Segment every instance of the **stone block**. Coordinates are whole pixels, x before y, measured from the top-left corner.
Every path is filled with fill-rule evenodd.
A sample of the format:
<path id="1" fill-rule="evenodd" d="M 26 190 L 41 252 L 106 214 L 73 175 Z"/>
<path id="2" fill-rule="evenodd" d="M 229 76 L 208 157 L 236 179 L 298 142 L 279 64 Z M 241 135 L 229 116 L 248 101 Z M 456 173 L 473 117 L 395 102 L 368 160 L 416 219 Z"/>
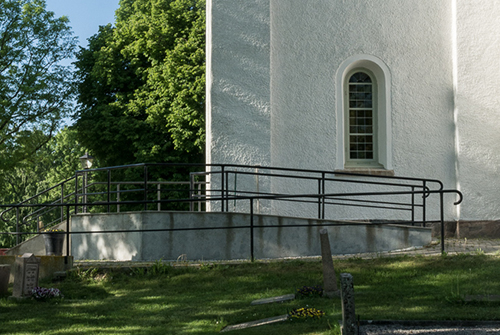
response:
<path id="1" fill-rule="evenodd" d="M 13 297 L 18 298 L 22 298 L 26 297 L 30 295 L 32 290 L 38 286 L 39 272 L 40 263 L 38 259 L 32 254 L 27 253 L 22 256 L 16 258 L 14 273 L 14 278 Z"/>
<path id="2" fill-rule="evenodd" d="M 341 283 L 341 292 L 342 314 L 342 320 L 341 335 L 358 335 L 358 328 L 356 324 L 355 308 L 354 297 L 354 293 L 353 278 L 351 274 L 347 273 L 343 273 L 340 275 Z"/>

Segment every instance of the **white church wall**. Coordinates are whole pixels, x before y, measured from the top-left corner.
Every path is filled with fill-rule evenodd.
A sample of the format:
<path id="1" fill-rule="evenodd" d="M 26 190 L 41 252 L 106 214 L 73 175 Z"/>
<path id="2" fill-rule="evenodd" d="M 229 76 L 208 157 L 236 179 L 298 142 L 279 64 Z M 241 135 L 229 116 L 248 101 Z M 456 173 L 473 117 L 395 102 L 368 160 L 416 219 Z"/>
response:
<path id="1" fill-rule="evenodd" d="M 458 210 L 451 204 L 456 196 L 446 196 L 446 219 L 477 220 L 494 220 L 500 218 L 498 177 L 500 158 L 497 148 L 500 137 L 500 97 L 497 93 L 500 79 L 500 44 L 498 35 L 500 4 L 489 0 L 466 1 L 460 0 L 383 0 L 313 0 L 208 0 L 207 9 L 207 163 L 259 164 L 265 166 L 334 170 L 344 166 L 339 151 L 345 150 L 339 142 L 343 111 L 338 108 L 343 90 L 337 86 L 346 60 L 367 55 L 386 67 L 390 97 L 387 102 L 387 155 L 392 161 L 382 163 L 397 176 L 430 178 L 442 180 L 446 188 L 458 188 L 463 191 L 465 200 Z M 297 181 L 292 184 L 276 181 L 271 186 L 268 178 L 260 181 L 259 189 L 279 193 L 303 193 L 315 188 L 313 184 Z M 273 213 L 294 216 L 308 216 L 316 213 L 316 209 L 291 204 L 275 206 Z M 373 212 L 344 209 L 336 209 L 331 213 L 341 218 L 359 217 L 373 220 Z M 256 187 L 255 178 L 249 178 L 244 188 L 249 190 Z M 376 213 L 377 219 L 389 218 L 389 213 Z M 214 177 L 211 187 L 216 188 L 218 180 Z M 344 191 L 361 190 L 355 186 Z"/>
<path id="2" fill-rule="evenodd" d="M 464 194 L 464 201 L 460 211 L 460 220 L 498 220 L 500 216 L 500 143 L 500 68 L 499 64 L 500 56 L 500 2 L 481 0 L 479 1 L 456 1 L 456 43 L 455 47 L 456 67 L 456 107 L 458 144 L 458 163 L 457 168 L 460 181 L 458 185 Z"/>
<path id="3" fill-rule="evenodd" d="M 447 187 L 455 187 L 454 156 L 451 42 L 451 3 L 429 0 L 405 1 L 403 7 L 400 1 L 339 1 L 319 0 L 314 2 L 297 0 L 285 1 L 271 0 L 271 161 L 273 166 L 334 170 L 337 165 L 337 150 L 345 150 L 337 142 L 337 112 L 336 79 L 337 70 L 345 60 L 354 55 L 366 54 L 375 56 L 386 64 L 390 72 L 392 81 L 390 102 L 392 134 L 386 134 L 392 143 L 393 167 L 396 175 L 401 176 L 434 178 L 442 180 Z M 300 215 L 306 209 L 296 206 L 280 206 L 275 209 L 279 214 Z M 289 184 L 272 183 L 273 192 L 289 191 Z M 358 215 L 368 219 L 372 212 L 363 214 L 358 210 L 346 210 L 346 214 L 336 213 L 347 216 Z M 349 191 L 354 191 L 359 188 L 353 186 Z M 453 212 L 449 205 L 448 213 Z"/>
<path id="4" fill-rule="evenodd" d="M 230 0 L 216 0 L 206 2 L 212 14 L 210 22 L 211 33 L 207 42 L 207 51 L 211 60 L 207 67 L 207 79 L 210 103 L 207 107 L 211 112 L 207 124 L 207 163 L 232 163 L 269 165 L 270 132 L 269 125 L 270 114 L 269 67 L 269 12 L 268 1 L 256 0 L 237 2 Z"/>
<path id="5" fill-rule="evenodd" d="M 207 76 L 206 163 L 215 163 L 257 165 L 270 166 L 270 66 L 269 49 L 270 45 L 269 24 L 269 0 L 247 0 L 243 1 L 223 0 L 207 0 Z M 240 178 L 239 185 L 245 189 L 256 189 L 255 178 L 249 178 L 246 186 L 245 180 Z M 220 176 L 213 176 L 210 181 L 212 190 L 220 188 Z M 265 179 L 261 178 L 259 188 L 264 191 L 269 188 Z M 212 210 L 219 208 L 214 202 Z"/>

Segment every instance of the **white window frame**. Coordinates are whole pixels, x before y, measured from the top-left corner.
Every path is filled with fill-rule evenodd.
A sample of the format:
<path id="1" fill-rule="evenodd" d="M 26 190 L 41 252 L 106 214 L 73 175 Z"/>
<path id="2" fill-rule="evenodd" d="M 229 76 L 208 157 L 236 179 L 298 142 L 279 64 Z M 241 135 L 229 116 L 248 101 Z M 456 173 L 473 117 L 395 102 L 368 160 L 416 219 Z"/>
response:
<path id="1" fill-rule="evenodd" d="M 383 166 L 378 163 L 378 119 L 377 114 L 378 110 L 377 101 L 377 93 L 378 91 L 376 78 L 372 72 L 364 68 L 355 68 L 350 70 L 345 77 L 344 88 L 344 120 L 345 118 L 344 126 L 345 138 L 344 142 L 345 160 L 344 168 L 383 168 Z M 369 76 L 371 81 L 372 95 L 372 107 L 368 109 L 372 110 L 372 132 L 373 158 L 369 159 L 359 159 L 361 158 L 354 159 L 350 158 L 350 138 L 351 134 L 350 129 L 350 111 L 357 109 L 349 107 L 350 84 L 351 86 L 350 79 L 355 73 L 363 73 Z"/>
<path id="2" fill-rule="evenodd" d="M 383 169 L 392 171 L 393 167 L 392 162 L 391 91 L 391 78 L 389 69 L 384 62 L 375 56 L 362 54 L 350 57 L 343 62 L 337 71 L 336 78 L 336 105 L 337 127 L 337 152 L 335 166 L 336 170 L 353 170 L 361 168 L 368 169 Z M 346 159 L 348 150 L 347 145 L 347 137 L 349 133 L 346 125 L 349 121 L 347 117 L 348 97 L 345 93 L 348 88 L 348 77 L 359 70 L 371 74 L 376 87 L 376 95 L 374 98 L 376 114 L 376 146 L 374 150 L 376 153 L 373 161 L 356 164 L 351 160 Z"/>

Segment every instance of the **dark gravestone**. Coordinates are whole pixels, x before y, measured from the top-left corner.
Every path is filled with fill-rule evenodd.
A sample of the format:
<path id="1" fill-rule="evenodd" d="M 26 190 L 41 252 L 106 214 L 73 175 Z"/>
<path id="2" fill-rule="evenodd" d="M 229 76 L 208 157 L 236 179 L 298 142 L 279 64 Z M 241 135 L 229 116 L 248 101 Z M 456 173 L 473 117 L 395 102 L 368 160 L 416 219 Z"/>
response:
<path id="1" fill-rule="evenodd" d="M 342 314 L 342 320 L 341 335 L 358 335 L 358 328 L 356 324 L 355 310 L 354 297 L 354 293 L 353 278 L 351 274 L 347 273 L 343 273 L 340 275 L 341 283 L 341 292 Z"/>
<path id="2" fill-rule="evenodd" d="M 13 297 L 17 298 L 21 298 L 26 297 L 31 295 L 32 290 L 38 286 L 39 268 L 39 261 L 33 254 L 27 253 L 20 257 L 16 257 L 16 260 L 14 270 L 14 278 Z"/>
<path id="3" fill-rule="evenodd" d="M 327 229 L 321 229 L 320 232 L 321 252 L 322 258 L 323 276 L 324 286 L 323 291 L 323 295 L 329 298 L 338 297 L 339 295 L 334 267 L 332 257 L 328 234 Z"/>

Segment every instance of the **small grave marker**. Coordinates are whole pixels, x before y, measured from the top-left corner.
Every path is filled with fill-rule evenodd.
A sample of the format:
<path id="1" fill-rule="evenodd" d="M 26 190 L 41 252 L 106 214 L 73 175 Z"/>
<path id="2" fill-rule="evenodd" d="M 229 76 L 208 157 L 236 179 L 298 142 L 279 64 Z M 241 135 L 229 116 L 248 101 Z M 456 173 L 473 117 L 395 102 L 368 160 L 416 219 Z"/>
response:
<path id="1" fill-rule="evenodd" d="M 282 302 L 295 299 L 295 294 L 286 294 L 288 295 L 284 295 L 275 297 L 261 299 L 255 300 L 251 302 L 251 305 L 258 305 L 272 303 L 278 302 Z"/>
<path id="2" fill-rule="evenodd" d="M 347 273 L 343 273 L 340 275 L 341 283 L 341 289 L 342 311 L 342 318 L 341 335 L 358 335 L 358 329 L 356 325 L 355 309 L 354 298 L 354 293 L 353 278 L 351 274 Z"/>
<path id="3" fill-rule="evenodd" d="M 22 298 L 30 295 L 33 289 L 38 286 L 39 268 L 39 262 L 37 258 L 31 253 L 26 253 L 21 257 L 16 257 L 14 275 L 13 297 L 18 298 Z"/>
<path id="4" fill-rule="evenodd" d="M 329 298 L 338 297 L 339 295 L 334 267 L 332 257 L 328 234 L 328 231 L 325 229 L 321 229 L 320 231 L 321 253 L 322 257 L 323 275 L 324 286 L 323 291 L 323 295 Z"/>

